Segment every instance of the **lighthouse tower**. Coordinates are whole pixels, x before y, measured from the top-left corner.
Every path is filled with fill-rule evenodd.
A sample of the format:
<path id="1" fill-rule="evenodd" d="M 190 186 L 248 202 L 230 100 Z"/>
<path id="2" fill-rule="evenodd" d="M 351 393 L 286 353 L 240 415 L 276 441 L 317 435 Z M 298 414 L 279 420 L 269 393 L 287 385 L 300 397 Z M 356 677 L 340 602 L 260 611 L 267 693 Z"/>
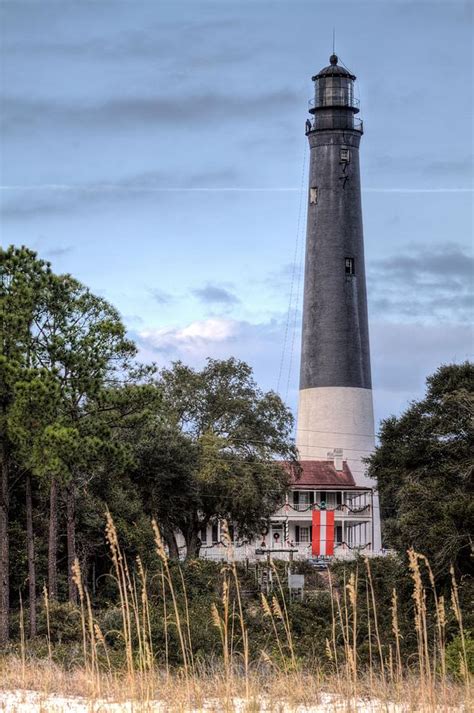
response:
<path id="1" fill-rule="evenodd" d="M 340 453 L 349 466 L 357 487 L 374 487 L 375 483 L 367 477 L 363 460 L 373 451 L 375 442 L 368 323 L 359 161 L 359 146 L 363 132 L 362 122 L 357 117 L 359 106 L 354 93 L 355 76 L 338 63 L 338 56 L 330 56 L 330 64 L 313 77 L 315 92 L 309 108 L 312 119 L 307 121 L 307 134 L 310 146 L 310 163 L 301 361 L 297 443 L 301 460 L 327 460 L 329 453 Z M 380 550 L 380 524 L 378 498 L 374 492 L 372 512 L 372 549 Z"/>

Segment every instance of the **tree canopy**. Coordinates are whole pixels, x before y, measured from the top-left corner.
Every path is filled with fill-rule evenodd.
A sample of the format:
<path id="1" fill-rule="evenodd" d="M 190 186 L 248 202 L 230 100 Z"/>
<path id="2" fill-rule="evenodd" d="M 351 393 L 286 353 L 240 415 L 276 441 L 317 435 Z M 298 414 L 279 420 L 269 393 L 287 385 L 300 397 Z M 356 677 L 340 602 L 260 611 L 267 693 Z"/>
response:
<path id="1" fill-rule="evenodd" d="M 58 275 L 30 249 L 12 247 L 0 252 L 0 643 L 8 638 L 10 600 L 26 580 L 29 587 L 30 635 L 34 635 L 38 576 L 46 579 L 50 598 L 77 600 L 71 566 L 78 557 L 85 573 L 94 581 L 109 567 L 103 532 L 103 512 L 109 507 L 133 556 L 140 542 L 143 518 L 157 518 L 172 556 L 178 556 L 176 533 L 183 533 L 188 558 L 199 555 L 201 528 L 224 517 L 234 524 L 240 538 L 255 534 L 281 501 L 289 482 L 289 464 L 295 468 L 296 454 L 291 438 L 293 420 L 289 410 L 274 392 L 263 393 L 256 384 L 249 366 L 236 360 L 208 361 L 203 370 L 194 370 L 179 362 L 164 370 L 135 363 L 137 348 L 129 338 L 117 310 L 70 275 Z M 27 557 L 22 554 L 21 539 L 24 534 Z M 13 530 L 17 533 L 13 545 L 8 538 Z"/>
<path id="2" fill-rule="evenodd" d="M 380 496 L 384 543 L 404 554 L 410 546 L 428 557 L 436 574 L 447 575 L 452 562 L 460 574 L 472 573 L 472 535 L 474 531 L 473 462 L 474 364 L 466 362 L 462 364 L 441 366 L 427 381 L 426 395 L 422 400 L 412 403 L 400 417 L 392 416 L 381 423 L 380 444 L 369 461 L 369 475 L 377 480 Z"/>
<path id="3" fill-rule="evenodd" d="M 226 519 L 235 526 L 240 538 L 250 537 L 262 528 L 281 502 L 289 485 L 290 469 L 296 469 L 296 450 L 291 439 L 293 419 L 290 411 L 274 392 L 261 392 L 254 380 L 250 366 L 231 357 L 222 361 L 208 359 L 205 367 L 198 372 L 177 361 L 170 369 L 163 369 L 157 382 L 163 397 L 161 420 L 157 420 L 143 436 L 138 447 L 138 481 L 147 491 L 171 549 L 175 551 L 172 533 L 179 530 L 185 538 L 188 557 L 195 557 L 199 552 L 201 531 L 211 520 Z"/>

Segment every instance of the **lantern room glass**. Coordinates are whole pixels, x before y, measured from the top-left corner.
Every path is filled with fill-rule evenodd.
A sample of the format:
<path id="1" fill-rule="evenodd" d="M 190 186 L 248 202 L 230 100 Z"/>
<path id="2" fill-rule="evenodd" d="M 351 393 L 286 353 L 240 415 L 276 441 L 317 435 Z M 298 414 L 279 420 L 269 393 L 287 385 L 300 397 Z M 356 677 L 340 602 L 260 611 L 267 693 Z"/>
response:
<path id="1" fill-rule="evenodd" d="M 345 77 L 333 77 L 330 76 L 318 78 L 315 83 L 315 108 L 332 106 L 345 107 L 354 107 L 354 100 L 353 83 L 352 79 Z"/>

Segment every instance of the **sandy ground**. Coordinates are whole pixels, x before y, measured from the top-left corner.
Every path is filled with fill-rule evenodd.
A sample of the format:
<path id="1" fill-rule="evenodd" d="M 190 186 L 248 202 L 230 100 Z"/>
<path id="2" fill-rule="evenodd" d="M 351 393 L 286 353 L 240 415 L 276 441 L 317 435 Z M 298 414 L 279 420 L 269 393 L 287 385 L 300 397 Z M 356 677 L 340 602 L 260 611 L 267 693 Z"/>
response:
<path id="1" fill-rule="evenodd" d="M 38 692 L 25 690 L 0 692 L 0 711 L 7 713 L 60 713 L 64 712 L 73 713 L 137 713 L 142 710 L 151 713 L 165 713 L 168 709 L 167 704 L 152 702 L 146 704 L 131 702 L 114 703 L 101 700 L 92 701 L 79 698 L 71 698 L 54 695 L 46 696 Z M 327 713 L 331 711 L 356 711 L 360 713 L 367 711 L 374 713 L 378 711 L 389 711 L 386 706 L 370 704 L 362 701 L 353 702 L 349 710 L 346 703 L 338 702 L 328 694 L 324 694 L 321 703 L 310 707 L 300 707 L 293 709 L 294 713 Z M 211 700 L 201 708 L 188 708 L 189 713 L 208 713 L 229 710 L 223 703 Z M 245 701 L 233 699 L 233 706 L 235 713 L 244 713 L 248 709 Z M 288 708 L 277 706 L 267 707 L 262 701 L 262 710 L 283 712 Z M 390 708 L 390 713 L 401 712 L 403 708 L 396 706 Z"/>
<path id="2" fill-rule="evenodd" d="M 156 701 L 147 704 L 128 701 L 120 703 L 98 700 L 93 701 L 77 697 L 71 698 L 54 695 L 46 695 L 39 692 L 27 690 L 2 690 L 0 694 L 0 712 L 5 713 L 137 713 L 141 711 L 148 713 L 166 713 L 170 710 L 169 705 Z M 284 703 L 267 705 L 262 700 L 259 711 L 270 713 L 321 713 L 339 712 L 352 713 L 403 713 L 409 709 L 399 704 L 390 704 L 375 700 L 369 701 L 359 700 L 343 701 L 330 694 L 322 693 L 320 703 L 310 706 L 302 706 L 295 708 L 288 708 Z M 232 710 L 236 713 L 253 713 L 257 710 L 255 702 L 249 706 L 248 702 L 240 699 L 235 699 L 226 706 L 223 702 L 209 700 L 203 707 L 186 709 L 186 713 L 215 713 Z M 439 711 L 461 711 L 461 708 L 440 708 Z"/>

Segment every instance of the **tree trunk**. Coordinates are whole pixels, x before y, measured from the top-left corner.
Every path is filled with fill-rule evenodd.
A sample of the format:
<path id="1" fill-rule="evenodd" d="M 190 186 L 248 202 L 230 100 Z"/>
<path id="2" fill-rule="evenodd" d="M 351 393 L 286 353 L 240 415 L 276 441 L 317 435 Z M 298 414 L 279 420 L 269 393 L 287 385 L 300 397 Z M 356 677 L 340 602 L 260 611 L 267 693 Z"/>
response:
<path id="1" fill-rule="evenodd" d="M 27 539 L 27 554 L 28 572 L 29 594 L 29 634 L 31 639 L 36 636 L 36 580 L 35 557 L 35 549 L 33 525 L 33 511 L 32 500 L 31 477 L 28 473 L 26 477 L 26 517 Z"/>
<path id="2" fill-rule="evenodd" d="M 9 636 L 9 527 L 9 470 L 8 455 L 5 443 L 0 444 L 0 462 L 1 471 L 0 476 L 1 480 L 0 485 L 0 645 L 7 643 Z"/>
<path id="3" fill-rule="evenodd" d="M 190 529 L 184 533 L 186 545 L 186 560 L 198 559 L 202 543 L 202 542 L 199 536 L 201 527 L 200 525 L 199 525 L 188 528 Z"/>
<path id="4" fill-rule="evenodd" d="M 58 592 L 57 579 L 57 541 L 58 519 L 58 488 L 57 481 L 53 478 L 51 482 L 50 493 L 50 507 L 49 530 L 48 553 L 48 594 L 50 599 L 57 599 Z"/>
<path id="5" fill-rule="evenodd" d="M 66 522 L 67 528 L 67 550 L 68 572 L 68 589 L 69 601 L 73 604 L 77 604 L 77 588 L 73 578 L 73 566 L 77 556 L 76 551 L 76 521 L 75 494 L 73 485 L 71 483 L 66 490 L 67 508 Z"/>
<path id="6" fill-rule="evenodd" d="M 173 531 L 167 528 L 163 528 L 163 539 L 164 539 L 169 551 L 169 558 L 173 560 L 179 560 L 179 551 L 175 535 Z"/>

